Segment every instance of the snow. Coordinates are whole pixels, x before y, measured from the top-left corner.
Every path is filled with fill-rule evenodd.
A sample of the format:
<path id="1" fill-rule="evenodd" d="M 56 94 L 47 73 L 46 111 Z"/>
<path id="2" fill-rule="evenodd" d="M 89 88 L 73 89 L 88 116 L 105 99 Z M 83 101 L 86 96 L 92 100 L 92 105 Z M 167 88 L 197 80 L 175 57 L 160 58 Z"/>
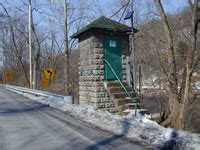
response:
<path id="1" fill-rule="evenodd" d="M 192 87 L 195 89 L 199 90 L 200 88 L 200 82 L 196 82 L 192 84 Z"/>
<path id="2" fill-rule="evenodd" d="M 149 119 L 149 115 L 143 116 L 137 112 L 137 117 L 135 117 L 135 110 L 126 116 L 122 116 L 113 114 L 99 110 L 95 110 L 93 107 L 86 105 L 82 105 L 68 104 L 65 100 L 60 98 L 56 98 L 52 96 L 48 96 L 50 98 L 38 97 L 28 94 L 22 93 L 15 91 L 15 92 L 29 98 L 58 109 L 76 117 L 89 123 L 97 127 L 114 133 L 114 134 L 118 134 L 140 142 L 158 147 L 162 149 L 162 146 L 168 147 L 169 149 L 172 148 L 168 145 L 178 146 L 179 149 L 190 149 L 195 150 L 200 149 L 200 134 L 194 134 L 180 130 L 176 130 L 171 128 L 165 128 L 161 126 L 157 123 Z"/>

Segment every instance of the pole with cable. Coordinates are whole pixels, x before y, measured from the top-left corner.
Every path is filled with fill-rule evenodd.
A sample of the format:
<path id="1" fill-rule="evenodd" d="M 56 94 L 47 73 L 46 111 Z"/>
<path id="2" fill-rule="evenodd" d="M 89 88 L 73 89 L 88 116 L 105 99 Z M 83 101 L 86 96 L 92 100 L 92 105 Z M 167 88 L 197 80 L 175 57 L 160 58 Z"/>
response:
<path id="1" fill-rule="evenodd" d="M 131 74 L 132 78 L 132 85 L 135 92 L 136 90 L 136 64 L 135 66 L 136 59 L 135 54 L 134 39 L 135 38 L 134 35 L 133 18 L 133 11 L 134 13 L 133 8 L 134 10 L 133 6 L 133 2 L 135 1 L 131 0 L 131 13 L 132 11 L 131 20 L 131 30 L 132 28 L 131 33 L 131 57 L 132 61 L 131 65 L 132 75 Z"/>
<path id="2" fill-rule="evenodd" d="M 32 67 L 32 7 L 31 0 L 29 2 L 29 66 L 30 64 L 29 68 L 30 78 L 29 83 L 30 81 L 29 86 L 30 88 L 34 87 L 32 85 L 33 78 L 32 80 L 32 70 L 33 72 Z"/>
<path id="3" fill-rule="evenodd" d="M 130 18 L 131 22 L 131 26 L 130 41 L 130 58 L 131 56 L 130 63 L 130 73 L 132 81 L 131 82 L 132 87 L 135 92 L 136 92 L 136 64 L 135 66 L 136 58 L 135 54 L 134 41 L 134 34 L 133 19 L 133 12 L 134 14 L 133 7 L 133 0 L 131 2 L 131 11 L 127 13 L 127 14 L 124 19 L 125 20 L 129 20 Z M 137 104 L 135 104 L 135 117 L 137 113 Z"/>

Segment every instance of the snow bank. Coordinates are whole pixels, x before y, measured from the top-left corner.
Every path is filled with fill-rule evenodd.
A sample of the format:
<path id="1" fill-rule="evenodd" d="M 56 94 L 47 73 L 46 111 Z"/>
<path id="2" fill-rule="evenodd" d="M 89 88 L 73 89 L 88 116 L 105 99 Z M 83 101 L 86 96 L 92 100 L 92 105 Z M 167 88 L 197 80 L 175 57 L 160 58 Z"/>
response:
<path id="1" fill-rule="evenodd" d="M 36 100 L 44 104 L 50 105 L 52 107 L 57 108 L 74 116 L 79 118 L 100 128 L 106 130 L 113 132 L 113 133 L 123 135 L 129 138 L 148 144 L 156 146 L 160 146 L 161 149 L 163 145 L 166 147 L 171 145 L 176 146 L 180 149 L 200 149 L 200 134 L 193 134 L 186 132 L 173 130 L 175 129 L 161 127 L 160 125 L 155 122 L 148 119 L 148 117 L 142 116 L 137 115 L 135 118 L 135 111 L 126 116 L 121 116 L 112 114 L 108 112 L 104 112 L 100 110 L 95 110 L 93 107 L 85 105 L 71 105 L 66 103 L 64 99 L 61 99 L 52 97 L 46 98 L 36 97 L 28 94 L 16 92 L 23 95 L 31 99 Z"/>

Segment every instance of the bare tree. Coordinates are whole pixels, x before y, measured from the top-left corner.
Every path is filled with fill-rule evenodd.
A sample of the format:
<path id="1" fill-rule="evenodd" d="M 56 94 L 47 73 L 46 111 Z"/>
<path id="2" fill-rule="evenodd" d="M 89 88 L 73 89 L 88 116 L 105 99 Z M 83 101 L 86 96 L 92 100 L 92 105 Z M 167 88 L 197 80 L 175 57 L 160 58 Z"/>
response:
<path id="1" fill-rule="evenodd" d="M 15 23 L 14 23 L 12 18 L 8 13 L 7 9 L 5 7 L 1 2 L 0 4 L 3 8 L 5 12 L 8 19 L 9 26 L 11 35 L 11 39 L 14 46 L 14 47 L 13 51 L 16 57 L 17 57 L 22 69 L 26 80 L 29 85 L 29 80 L 27 75 L 25 67 L 22 60 L 23 56 L 24 55 L 20 54 L 20 52 L 18 46 L 16 42 L 17 41 L 16 39 L 16 35 L 14 30 L 15 26 Z"/>
<path id="2" fill-rule="evenodd" d="M 186 108 L 188 107 L 190 99 L 190 98 L 191 77 L 194 70 L 194 65 L 196 60 L 194 57 L 196 50 L 197 31 L 195 27 L 196 17 L 195 13 L 196 7 L 196 5 L 191 4 L 190 6 L 193 12 L 193 17 L 192 38 L 192 45 L 189 49 L 188 47 L 186 58 L 184 63 L 185 65 L 185 76 L 183 79 L 184 84 L 181 85 L 184 90 L 183 94 L 179 92 L 178 81 L 177 66 L 175 54 L 175 44 L 174 44 L 172 31 L 169 24 L 169 21 L 163 7 L 161 0 L 155 0 L 160 16 L 167 41 L 166 45 L 167 47 L 167 54 L 168 64 L 167 77 L 169 85 L 169 94 L 170 92 L 169 99 L 169 107 L 170 113 L 168 117 L 162 124 L 165 125 L 169 125 L 180 128 L 184 128 L 185 126 L 184 117 Z"/>

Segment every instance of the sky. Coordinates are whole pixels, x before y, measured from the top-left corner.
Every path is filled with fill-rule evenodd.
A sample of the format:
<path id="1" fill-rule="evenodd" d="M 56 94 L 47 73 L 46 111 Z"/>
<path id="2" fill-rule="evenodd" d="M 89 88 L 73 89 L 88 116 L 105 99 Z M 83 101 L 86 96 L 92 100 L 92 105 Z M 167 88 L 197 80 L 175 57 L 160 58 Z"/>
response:
<path id="1" fill-rule="evenodd" d="M 82 7 L 79 5 L 81 5 L 88 8 L 88 12 L 89 14 L 97 16 L 97 17 L 101 15 L 105 15 L 107 16 L 112 15 L 113 11 L 115 11 L 121 6 L 119 0 L 68 0 L 73 8 L 77 8 Z M 185 7 L 187 4 L 186 0 L 162 0 L 162 2 L 167 13 L 173 13 L 178 11 Z M 147 6 L 147 5 L 151 5 L 154 7 L 152 4 L 154 1 L 155 0 L 133 0 L 135 5 L 139 11 L 144 12 L 148 9 Z M 58 3 L 62 4 L 62 1 L 64 2 L 64 0 L 33 0 L 31 1 L 35 1 L 38 5 L 38 7 L 40 3 L 41 6 L 40 7 L 46 8 L 47 7 L 46 3 L 47 5 L 46 1 L 50 1 L 55 4 Z M 21 4 L 22 6 L 22 1 L 27 1 L 28 3 L 28 0 L 5 0 L 13 6 L 20 7 Z M 4 3 L 6 1 L 4 0 L 0 0 L 0 2 Z M 98 4 L 101 7 L 99 8 L 98 9 Z M 122 1 L 124 0 L 120 0 Z"/>
<path id="2" fill-rule="evenodd" d="M 87 14 L 87 18 L 84 18 L 84 21 L 80 22 L 74 22 L 74 26 L 78 26 L 75 24 L 82 24 L 83 26 L 89 23 L 100 16 L 104 15 L 108 17 L 112 16 L 122 5 L 121 3 L 124 3 L 129 0 L 74 0 L 69 0 L 71 9 L 75 12 L 73 18 L 77 18 L 81 15 L 80 9 L 81 9 L 85 8 L 84 12 L 81 12 Z M 33 6 L 38 10 L 34 10 L 33 13 L 34 20 L 37 25 L 45 27 L 47 22 L 51 18 L 47 16 L 54 16 L 52 15 L 52 11 L 48 8 L 50 3 L 46 1 L 48 1 L 52 2 L 52 6 L 61 5 L 61 7 L 64 2 L 64 0 L 32 0 L 33 3 L 37 5 Z M 151 11 L 156 11 L 154 0 L 133 0 L 134 2 L 134 8 L 135 14 L 137 17 L 137 22 L 141 22 L 150 21 L 147 19 L 150 19 L 149 14 L 149 9 L 151 9 Z M 175 13 L 179 11 L 184 8 L 187 4 L 187 0 L 162 0 L 163 5 L 165 10 L 168 14 Z M 6 0 L 0 0 L 8 9 L 9 7 L 9 11 L 15 13 L 14 8 L 19 8 L 23 11 L 27 13 L 28 11 L 28 6 L 22 7 L 23 2 L 29 3 L 28 2 L 28 0 Z M 119 18 L 123 12 L 123 10 L 119 12 L 118 17 Z M 76 32 L 74 31 L 78 29 L 73 27 L 74 28 L 69 31 Z M 51 17 L 52 21 L 56 23 L 57 21 Z M 10 4 L 7 5 L 5 3 L 5 1 L 6 1 Z M 124 23 L 125 23 L 122 18 L 121 20 L 123 24 Z M 2 10 L 1 6 L 0 10 Z M 117 18 L 113 18 L 111 19 L 115 19 Z M 151 14 L 154 15 L 154 13 Z"/>
<path id="3" fill-rule="evenodd" d="M 184 8 L 187 4 L 186 0 L 163 0 L 164 7 L 167 12 L 171 13 L 179 11 Z"/>
<path id="4" fill-rule="evenodd" d="M 72 7 L 76 13 L 79 8 L 86 8 L 86 11 L 83 13 L 86 13 L 91 18 L 85 20 L 85 24 L 86 24 L 97 18 L 102 15 L 109 17 L 121 7 L 121 3 L 128 1 L 122 0 L 111 0 L 68 0 L 70 3 L 70 7 Z M 155 9 L 155 7 L 154 0 L 133 0 L 134 2 L 134 7 L 135 13 L 136 11 L 138 15 L 141 20 L 145 20 L 149 12 L 149 9 Z M 163 5 L 166 12 L 168 13 L 172 13 L 177 12 L 184 8 L 187 4 L 186 0 L 162 0 Z M 52 10 L 48 10 L 48 5 L 47 1 L 51 1 L 53 5 L 59 4 L 63 5 L 64 1 L 65 0 L 32 0 L 32 1 L 38 5 L 36 7 L 40 8 L 43 12 L 48 13 L 50 16 Z M 6 6 L 12 8 L 17 7 L 21 7 L 23 1 L 27 3 L 28 3 L 28 0 L 4 0 L 0 0 L 0 2 L 5 3 L 5 1 L 7 1 L 8 2 L 10 6 Z M 34 17 L 35 21 L 41 22 L 41 17 L 43 21 L 44 19 L 48 17 L 43 14 L 43 16 L 35 11 L 34 12 Z M 28 7 L 23 7 L 23 11 L 27 12 Z M 120 10 L 119 15 L 123 14 Z M 80 15 L 78 12 L 76 15 Z M 0 10 L 2 10 L 1 6 Z"/>
<path id="5" fill-rule="evenodd" d="M 69 30 L 69 36 L 73 34 L 75 32 L 81 27 L 89 23 L 100 16 L 104 15 L 108 17 L 109 17 L 119 9 L 122 5 L 120 4 L 125 2 L 125 0 L 121 0 L 121 3 L 120 2 L 120 0 L 67 0 L 70 1 L 70 9 L 75 11 L 72 19 L 76 19 L 77 18 L 84 13 L 85 13 L 87 17 L 86 17 L 81 21 L 77 21 L 73 23 Z M 49 9 L 49 3 L 47 3 L 47 1 L 51 1 L 53 5 L 51 6 L 53 7 L 59 4 L 62 6 L 64 0 L 32 0 L 36 5 L 33 6 L 38 10 L 34 10 L 33 14 L 34 20 L 35 25 L 39 28 L 37 29 L 45 30 L 49 28 L 49 24 L 46 23 L 51 19 L 53 23 L 54 21 L 54 25 L 52 25 L 52 29 L 54 30 L 58 30 L 58 32 L 63 33 L 62 25 L 57 22 L 61 21 L 64 21 L 62 17 L 57 20 L 52 17 L 48 17 L 49 16 L 53 16 L 53 13 L 51 9 Z M 156 10 L 154 2 L 154 0 L 134 0 L 134 9 L 136 13 L 135 14 L 137 17 L 139 21 L 137 22 L 143 22 L 147 21 L 152 17 L 149 17 L 149 10 L 150 8 L 152 12 Z M 186 0 L 162 0 L 163 5 L 166 12 L 169 14 L 175 13 L 181 10 L 187 5 Z M 15 8 L 19 8 L 23 11 L 27 13 L 28 11 L 28 7 L 26 6 L 22 7 L 22 0 L 6 0 L 0 0 L 0 3 L 3 3 L 8 9 L 10 14 L 11 13 L 15 13 Z M 118 15 L 121 16 L 122 12 L 121 10 Z M 6 1 L 10 4 L 7 5 L 5 3 L 5 1 Z M 28 3 L 28 0 L 23 0 L 27 3 Z M 2 10 L 1 6 L 0 8 L 0 12 Z M 152 15 L 156 15 L 153 12 Z M 122 18 L 122 22 L 125 23 L 123 20 Z M 0 63 L 1 65 L 1 61 L 0 59 Z M 81 9 L 86 8 L 83 10 Z"/>

